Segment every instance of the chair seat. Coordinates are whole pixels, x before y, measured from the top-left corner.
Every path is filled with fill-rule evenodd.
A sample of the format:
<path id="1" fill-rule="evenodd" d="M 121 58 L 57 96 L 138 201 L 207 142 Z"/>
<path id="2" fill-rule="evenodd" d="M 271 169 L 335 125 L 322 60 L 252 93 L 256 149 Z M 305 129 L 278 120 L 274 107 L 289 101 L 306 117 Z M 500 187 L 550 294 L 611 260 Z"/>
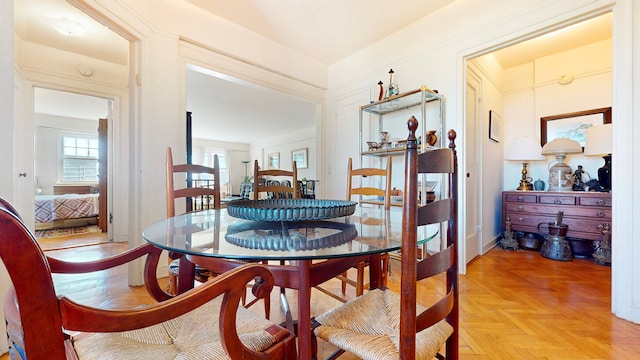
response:
<path id="1" fill-rule="evenodd" d="M 152 326 L 136 330 L 123 332 L 90 334 L 82 333 L 74 337 L 73 345 L 80 360 L 107 359 L 149 359 L 153 360 L 176 359 L 230 359 L 220 342 L 219 323 L 218 317 L 223 297 L 219 297 L 186 314 L 169 321 Z M 266 330 L 275 324 L 240 306 L 236 323 L 240 339 L 246 346 L 255 351 L 263 351 L 276 342 L 275 337 Z"/>
<path id="2" fill-rule="evenodd" d="M 376 289 L 367 293 L 333 309 L 316 318 L 316 321 L 321 324 L 314 331 L 318 337 L 338 347 L 354 354 L 364 359 L 399 359 L 399 345 L 400 295 L 390 290 Z M 443 319 L 437 324 L 422 331 L 416 335 L 416 359 L 432 359 L 445 343 L 447 339 L 453 332 L 453 328 Z M 417 308 L 418 313 L 426 309 L 418 303 Z M 363 344 L 375 344 L 375 346 L 363 346 Z"/>

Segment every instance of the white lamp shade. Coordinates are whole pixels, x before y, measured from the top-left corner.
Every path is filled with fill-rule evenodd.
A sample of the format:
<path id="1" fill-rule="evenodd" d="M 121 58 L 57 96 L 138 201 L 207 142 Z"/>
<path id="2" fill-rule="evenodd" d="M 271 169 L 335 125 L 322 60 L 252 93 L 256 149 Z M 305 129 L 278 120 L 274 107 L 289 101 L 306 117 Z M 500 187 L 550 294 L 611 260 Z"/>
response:
<path id="1" fill-rule="evenodd" d="M 612 124 L 595 125 L 588 128 L 586 134 L 586 139 L 584 155 L 597 156 L 604 156 L 612 153 Z"/>
<path id="2" fill-rule="evenodd" d="M 544 160 L 544 157 L 541 153 L 542 149 L 538 140 L 526 136 L 522 137 L 516 138 L 510 147 L 509 150 L 505 156 L 506 161 L 507 160 L 532 161 L 537 160 Z"/>
<path id="3" fill-rule="evenodd" d="M 542 149 L 542 154 L 547 155 L 565 154 L 576 153 L 582 152 L 582 148 L 580 144 L 576 141 L 568 138 L 557 138 L 552 141 L 545 144 Z"/>

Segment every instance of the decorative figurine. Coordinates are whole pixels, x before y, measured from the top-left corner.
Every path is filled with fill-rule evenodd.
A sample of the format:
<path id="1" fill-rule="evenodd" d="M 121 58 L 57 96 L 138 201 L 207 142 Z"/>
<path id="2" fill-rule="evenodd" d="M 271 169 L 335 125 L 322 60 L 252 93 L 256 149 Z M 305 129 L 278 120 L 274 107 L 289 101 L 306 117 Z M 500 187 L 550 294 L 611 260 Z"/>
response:
<path id="1" fill-rule="evenodd" d="M 602 232 L 603 236 L 601 241 L 594 241 L 595 252 L 591 254 L 594 259 L 594 263 L 598 265 L 604 265 L 611 264 L 611 247 L 610 245 L 611 233 L 609 229 L 609 224 L 605 224 Z"/>
<path id="2" fill-rule="evenodd" d="M 583 165 L 578 165 L 578 167 L 575 171 L 573 175 L 573 182 L 572 189 L 575 191 L 585 191 L 585 184 L 584 180 L 588 180 L 584 178 L 586 173 L 583 169 Z"/>
<path id="3" fill-rule="evenodd" d="M 514 234 L 511 228 L 511 221 L 509 216 L 507 216 L 505 220 L 505 231 L 503 237 L 500 241 L 500 246 L 504 249 L 511 249 L 518 250 L 519 247 L 517 242 L 514 237 Z"/>
<path id="4" fill-rule="evenodd" d="M 384 93 L 383 82 L 381 81 L 378 82 L 379 88 L 379 92 L 378 101 L 381 101 L 383 99 Z"/>
<path id="5" fill-rule="evenodd" d="M 390 97 L 394 95 L 398 94 L 398 93 L 395 88 L 392 77 L 394 72 L 393 69 L 390 69 L 389 71 L 390 79 L 388 88 L 387 97 Z"/>
<path id="6" fill-rule="evenodd" d="M 605 192 L 606 191 L 602 185 L 601 185 L 597 179 L 592 179 L 588 181 L 587 181 L 585 185 L 585 191 Z"/>

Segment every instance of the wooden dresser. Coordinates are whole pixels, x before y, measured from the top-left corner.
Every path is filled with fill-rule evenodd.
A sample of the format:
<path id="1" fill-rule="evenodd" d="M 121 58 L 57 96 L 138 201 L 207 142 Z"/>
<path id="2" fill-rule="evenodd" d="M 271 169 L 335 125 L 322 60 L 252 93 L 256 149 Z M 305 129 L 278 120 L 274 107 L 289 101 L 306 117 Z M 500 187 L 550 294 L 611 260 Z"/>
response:
<path id="1" fill-rule="evenodd" d="M 506 217 L 510 216 L 513 230 L 534 233 L 539 233 L 537 224 L 555 222 L 557 213 L 563 211 L 563 223 L 568 225 L 567 238 L 572 238 L 572 244 L 577 255 L 590 256 L 591 241 L 583 240 L 602 240 L 602 231 L 605 224 L 611 224 L 611 194 L 596 192 L 572 192 L 522 191 L 504 191 L 502 201 L 502 218 L 504 226 Z M 546 233 L 548 227 L 544 226 L 540 228 Z M 584 243 L 586 250 L 582 248 L 581 243 Z"/>

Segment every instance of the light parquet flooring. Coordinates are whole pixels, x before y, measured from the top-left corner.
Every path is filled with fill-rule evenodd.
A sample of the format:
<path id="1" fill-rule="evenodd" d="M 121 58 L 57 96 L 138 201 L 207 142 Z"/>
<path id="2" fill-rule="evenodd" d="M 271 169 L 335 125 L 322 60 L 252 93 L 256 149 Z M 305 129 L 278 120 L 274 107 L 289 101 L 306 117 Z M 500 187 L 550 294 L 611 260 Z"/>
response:
<path id="1" fill-rule="evenodd" d="M 496 248 L 473 261 L 468 267 L 468 273 L 460 278 L 460 359 L 640 359 L 640 325 L 616 318 L 611 312 L 610 290 L 611 286 L 611 268 L 595 265 L 590 260 L 579 259 L 569 262 L 554 261 L 541 257 L 538 252 L 522 250 L 515 252 Z M 82 277 L 75 275 L 56 275 L 55 280 L 59 293 L 86 304 L 108 308 L 121 308 L 132 307 L 152 301 L 143 288 L 127 287 L 126 267 L 117 269 Z M 88 260 L 125 250 L 126 244 L 108 243 L 61 250 L 46 251 L 48 255 L 71 260 Z M 316 316 L 340 303 L 314 289 L 312 296 L 312 316 Z M 433 292 L 430 283 L 418 286 L 418 300 L 424 305 L 428 305 Z M 283 319 L 278 304 L 278 289 L 273 289 L 271 319 L 278 322 Z M 399 262 L 392 260 L 389 288 L 397 289 L 399 285 Z M 327 355 L 336 348 L 319 340 L 319 359 Z M 295 315 L 296 304 L 295 291 L 286 290 Z M 340 283 L 333 279 L 323 287 L 339 291 Z M 259 304 L 251 309 L 262 314 L 263 307 Z M 341 359 L 357 359 L 352 354 L 344 354 Z M 9 359 L 5 354 L 0 360 Z"/>

